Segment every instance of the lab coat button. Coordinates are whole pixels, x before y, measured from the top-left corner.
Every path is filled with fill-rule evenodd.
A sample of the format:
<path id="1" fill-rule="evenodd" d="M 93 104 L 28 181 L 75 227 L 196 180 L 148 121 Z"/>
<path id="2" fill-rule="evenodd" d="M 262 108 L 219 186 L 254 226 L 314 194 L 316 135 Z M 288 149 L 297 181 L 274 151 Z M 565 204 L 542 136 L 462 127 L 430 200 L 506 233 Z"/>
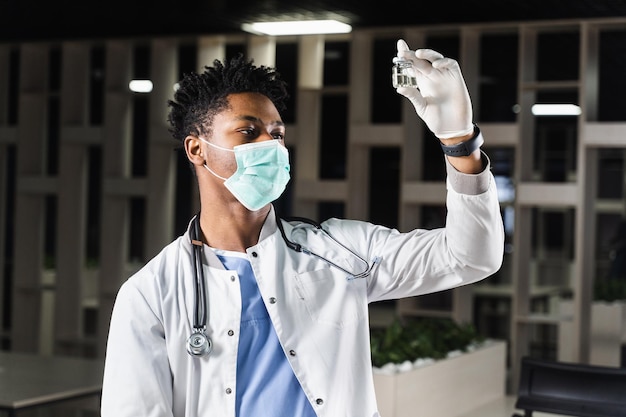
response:
<path id="1" fill-rule="evenodd" d="M 257 252 L 252 252 L 252 256 L 256 258 L 257 256 L 258 258 L 258 256 Z"/>
<path id="2" fill-rule="evenodd" d="M 269 300 L 270 304 L 275 304 L 276 302 L 277 301 L 275 297 L 270 297 Z"/>
<path id="3" fill-rule="evenodd" d="M 232 389 L 230 388 L 226 388 L 225 392 L 227 393 L 225 394 L 230 394 L 232 393 Z"/>
<path id="4" fill-rule="evenodd" d="M 229 336 L 233 336 L 234 335 L 234 331 L 232 330 L 228 330 L 228 334 Z"/>
<path id="5" fill-rule="evenodd" d="M 231 275 L 230 278 L 230 280 L 234 282 L 235 280 L 236 279 L 234 275 Z"/>
<path id="6" fill-rule="evenodd" d="M 296 356 L 296 354 L 295 350 L 290 350 L 289 352 L 290 356 Z"/>
<path id="7" fill-rule="evenodd" d="M 324 402 L 324 400 L 320 398 L 316 399 L 316 404 L 318 405 L 322 405 Z"/>

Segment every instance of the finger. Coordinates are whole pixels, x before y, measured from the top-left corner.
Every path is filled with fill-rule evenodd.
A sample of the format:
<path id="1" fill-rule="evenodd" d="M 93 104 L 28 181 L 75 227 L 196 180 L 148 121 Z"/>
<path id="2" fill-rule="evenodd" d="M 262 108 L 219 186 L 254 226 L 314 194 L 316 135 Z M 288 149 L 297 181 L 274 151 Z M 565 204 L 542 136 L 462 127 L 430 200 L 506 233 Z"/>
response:
<path id="1" fill-rule="evenodd" d="M 433 66 L 430 61 L 423 59 L 419 59 L 414 57 L 410 60 L 413 62 L 413 67 L 415 71 L 421 73 L 425 75 L 427 75 L 431 73 L 433 69 Z"/>
<path id="2" fill-rule="evenodd" d="M 397 87 L 396 91 L 411 101 L 415 107 L 419 114 L 425 106 L 425 100 L 421 93 L 418 89 L 410 87 Z"/>
<path id="3" fill-rule="evenodd" d="M 441 70 L 442 69 L 448 69 L 452 70 L 460 68 L 459 67 L 459 65 L 457 61 L 453 59 L 449 58 L 444 58 L 437 60 L 432 63 L 433 68 Z"/>
<path id="4" fill-rule="evenodd" d="M 419 49 L 415 51 L 415 54 L 417 58 L 426 60 L 431 62 L 431 63 L 437 60 L 444 58 L 442 54 L 431 49 Z"/>
<path id="5" fill-rule="evenodd" d="M 433 68 L 431 60 L 437 60 L 443 58 L 443 55 L 433 50 L 427 49 L 420 49 L 416 51 L 411 51 L 404 40 L 400 39 L 397 43 L 398 53 L 397 51 L 397 56 L 411 61 L 415 70 L 427 75 L 431 73 Z M 417 55 L 419 51 L 421 55 Z"/>
<path id="6" fill-rule="evenodd" d="M 398 56 L 402 56 L 400 54 L 405 51 L 409 51 L 409 49 L 408 45 L 403 39 L 399 39 L 397 42 L 397 46 Z"/>

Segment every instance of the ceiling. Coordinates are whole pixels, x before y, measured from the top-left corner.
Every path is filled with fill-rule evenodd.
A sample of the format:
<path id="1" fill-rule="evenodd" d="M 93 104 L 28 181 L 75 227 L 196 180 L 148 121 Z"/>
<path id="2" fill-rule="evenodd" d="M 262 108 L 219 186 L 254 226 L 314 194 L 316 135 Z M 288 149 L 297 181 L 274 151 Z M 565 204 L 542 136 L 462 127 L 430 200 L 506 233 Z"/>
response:
<path id="1" fill-rule="evenodd" d="M 0 41 L 23 41 L 112 37 L 198 34 L 237 33 L 241 23 L 262 17 L 276 19 L 284 16 L 314 18 L 333 16 L 349 21 L 355 28 L 483 22 L 502 21 L 526 21 L 610 17 L 626 17 L 626 0 L 431 0 L 427 1 L 411 0 L 390 2 L 357 0 L 173 0 L 133 1 L 111 0 L 107 1 L 71 0 L 0 0 Z"/>

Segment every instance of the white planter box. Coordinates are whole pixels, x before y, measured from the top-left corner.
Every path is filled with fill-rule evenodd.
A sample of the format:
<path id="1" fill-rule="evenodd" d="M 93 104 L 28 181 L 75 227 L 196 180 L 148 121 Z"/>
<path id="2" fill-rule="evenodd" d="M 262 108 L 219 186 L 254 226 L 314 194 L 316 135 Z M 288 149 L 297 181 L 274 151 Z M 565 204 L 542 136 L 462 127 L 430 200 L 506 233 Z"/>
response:
<path id="1" fill-rule="evenodd" d="M 374 382 L 379 410 L 381 417 L 462 417 L 469 411 L 505 396 L 506 388 L 506 343 L 502 341 L 489 341 L 474 351 L 438 361 L 412 370 L 391 375 L 374 374 Z"/>
<path id="2" fill-rule="evenodd" d="M 619 367 L 621 363 L 621 346 L 626 343 L 626 302 L 592 302 L 591 317 L 590 342 L 590 363 L 594 365 Z M 558 360 L 572 362 L 578 361 L 574 353 L 575 342 L 574 337 L 574 330 L 572 321 L 562 321 L 559 326 L 558 351 Z M 559 313 L 563 316 L 573 316 L 573 301 L 560 301 Z"/>

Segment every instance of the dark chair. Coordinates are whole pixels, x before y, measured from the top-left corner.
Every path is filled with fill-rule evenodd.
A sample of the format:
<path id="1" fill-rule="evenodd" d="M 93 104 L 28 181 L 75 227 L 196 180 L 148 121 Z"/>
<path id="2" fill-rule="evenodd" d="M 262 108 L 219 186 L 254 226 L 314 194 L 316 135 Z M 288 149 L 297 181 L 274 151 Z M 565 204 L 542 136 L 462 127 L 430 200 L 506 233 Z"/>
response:
<path id="1" fill-rule="evenodd" d="M 534 411 L 561 415 L 585 417 L 626 417 L 626 368 L 618 368 L 572 363 L 541 360 L 524 357 L 521 363 L 520 381 L 515 408 L 521 412 L 514 413 L 512 417 L 532 417 Z"/>

